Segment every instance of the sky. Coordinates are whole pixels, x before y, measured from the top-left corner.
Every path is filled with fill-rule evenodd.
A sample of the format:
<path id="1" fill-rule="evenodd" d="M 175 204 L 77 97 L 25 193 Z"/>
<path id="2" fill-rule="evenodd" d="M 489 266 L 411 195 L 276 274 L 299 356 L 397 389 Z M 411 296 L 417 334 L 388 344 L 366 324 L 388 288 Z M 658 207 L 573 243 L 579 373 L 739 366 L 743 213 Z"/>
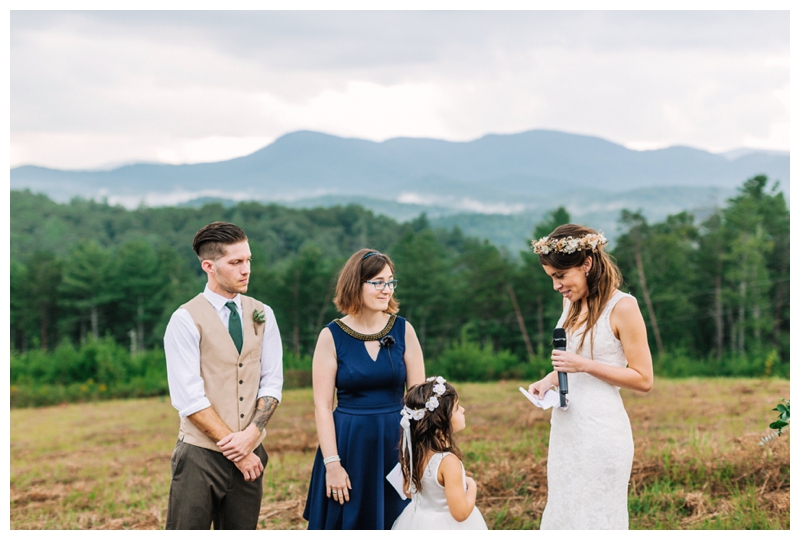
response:
<path id="1" fill-rule="evenodd" d="M 636 150 L 682 145 L 718 152 L 744 147 L 789 151 L 789 11 L 49 11 L 12 11 L 10 15 L 10 166 L 28 164 L 67 169 L 108 168 L 132 162 L 192 163 L 224 160 L 252 153 L 287 133 L 303 129 L 378 141 L 401 136 L 467 141 L 489 134 L 509 134 L 535 129 L 551 129 L 601 137 Z"/>

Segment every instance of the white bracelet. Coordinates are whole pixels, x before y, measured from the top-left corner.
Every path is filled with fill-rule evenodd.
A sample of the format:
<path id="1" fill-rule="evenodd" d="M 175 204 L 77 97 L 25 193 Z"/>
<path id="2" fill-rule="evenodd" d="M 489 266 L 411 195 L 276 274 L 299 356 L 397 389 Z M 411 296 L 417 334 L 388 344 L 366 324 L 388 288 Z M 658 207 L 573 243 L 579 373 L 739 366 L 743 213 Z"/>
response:
<path id="1" fill-rule="evenodd" d="M 337 461 L 341 461 L 339 455 L 333 455 L 323 459 L 323 464 L 326 465 L 332 462 Z"/>

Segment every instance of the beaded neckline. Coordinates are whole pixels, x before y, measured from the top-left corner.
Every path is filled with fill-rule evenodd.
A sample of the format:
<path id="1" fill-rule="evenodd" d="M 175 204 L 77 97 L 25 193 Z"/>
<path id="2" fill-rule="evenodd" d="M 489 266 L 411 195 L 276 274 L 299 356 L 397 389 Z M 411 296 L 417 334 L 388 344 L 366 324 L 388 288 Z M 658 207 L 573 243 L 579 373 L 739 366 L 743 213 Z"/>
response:
<path id="1" fill-rule="evenodd" d="M 385 327 L 379 332 L 372 334 L 365 334 L 355 331 L 344 323 L 339 319 L 334 319 L 334 321 L 345 333 L 354 338 L 364 341 L 376 341 L 386 336 L 392 329 L 396 319 L 396 315 L 392 313 Z"/>

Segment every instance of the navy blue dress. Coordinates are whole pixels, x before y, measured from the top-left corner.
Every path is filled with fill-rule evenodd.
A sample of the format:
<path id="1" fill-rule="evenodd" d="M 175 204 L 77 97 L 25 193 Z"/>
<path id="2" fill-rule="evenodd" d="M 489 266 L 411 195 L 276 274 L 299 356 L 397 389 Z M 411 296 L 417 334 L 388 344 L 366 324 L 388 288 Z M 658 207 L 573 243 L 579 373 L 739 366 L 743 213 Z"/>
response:
<path id="1" fill-rule="evenodd" d="M 319 446 L 316 455 L 303 517 L 308 521 L 308 529 L 343 530 L 363 529 L 376 530 L 389 529 L 410 500 L 403 501 L 385 477 L 398 464 L 400 431 L 400 423 L 406 377 L 404 358 L 406 320 L 394 315 L 386 326 L 392 326 L 387 335 L 395 340 L 389 347 L 381 347 L 375 361 L 369 356 L 363 340 L 348 334 L 358 334 L 350 330 L 346 331 L 334 321 L 327 325 L 333 336 L 338 366 L 336 378 L 337 406 L 333 413 L 338 451 L 342 465 L 349 476 L 352 487 L 349 491 L 350 500 L 342 505 L 326 495 L 326 470 Z"/>

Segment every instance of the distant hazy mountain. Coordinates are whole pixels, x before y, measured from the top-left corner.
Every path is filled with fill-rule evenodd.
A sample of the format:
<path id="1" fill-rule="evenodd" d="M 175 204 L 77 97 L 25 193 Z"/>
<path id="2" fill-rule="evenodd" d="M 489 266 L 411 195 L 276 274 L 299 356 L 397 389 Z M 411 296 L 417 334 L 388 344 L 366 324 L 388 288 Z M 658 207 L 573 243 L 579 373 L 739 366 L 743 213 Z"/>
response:
<path id="1" fill-rule="evenodd" d="M 434 224 L 460 226 L 467 232 L 515 248 L 547 211 L 564 204 L 575 218 L 613 235 L 620 209 L 642 210 L 651 221 L 686 209 L 701 214 L 731 195 L 748 177 L 766 173 L 772 183 L 778 181 L 788 197 L 789 153 L 741 149 L 719 155 L 683 146 L 650 151 L 635 151 L 600 138 L 553 131 L 536 130 L 512 135 L 488 135 L 470 142 L 452 142 L 430 139 L 394 138 L 381 143 L 303 131 L 288 134 L 250 155 L 222 162 L 187 165 L 135 164 L 102 171 L 69 171 L 30 166 L 13 167 L 10 176 L 11 189 L 26 189 L 47 194 L 52 200 L 64 202 L 75 196 L 100 199 L 133 207 L 143 202 L 151 206 L 219 202 L 226 205 L 242 200 L 274 201 L 293 206 L 308 207 L 355 203 L 403 221 L 425 212 Z"/>
<path id="2" fill-rule="evenodd" d="M 489 135 L 470 142 L 451 142 L 429 139 L 396 138 L 380 143 L 304 131 L 287 134 L 266 147 L 247 156 L 222 162 L 188 165 L 136 164 L 103 171 L 65 171 L 25 165 L 11 170 L 11 188 L 44 192 L 55 200 L 67 200 L 75 195 L 90 198 L 103 197 L 135 206 L 141 199 L 150 204 L 177 203 L 199 197 L 285 201 L 332 195 L 356 196 L 491 213 L 506 213 L 539 207 L 542 198 L 557 194 L 564 199 L 588 189 L 606 193 L 660 186 L 700 186 L 726 188 L 737 186 L 750 176 L 763 173 L 788 185 L 790 156 L 751 152 L 734 159 L 685 146 L 649 151 L 635 151 L 599 138 L 552 131 L 537 130 L 511 135 Z"/>

